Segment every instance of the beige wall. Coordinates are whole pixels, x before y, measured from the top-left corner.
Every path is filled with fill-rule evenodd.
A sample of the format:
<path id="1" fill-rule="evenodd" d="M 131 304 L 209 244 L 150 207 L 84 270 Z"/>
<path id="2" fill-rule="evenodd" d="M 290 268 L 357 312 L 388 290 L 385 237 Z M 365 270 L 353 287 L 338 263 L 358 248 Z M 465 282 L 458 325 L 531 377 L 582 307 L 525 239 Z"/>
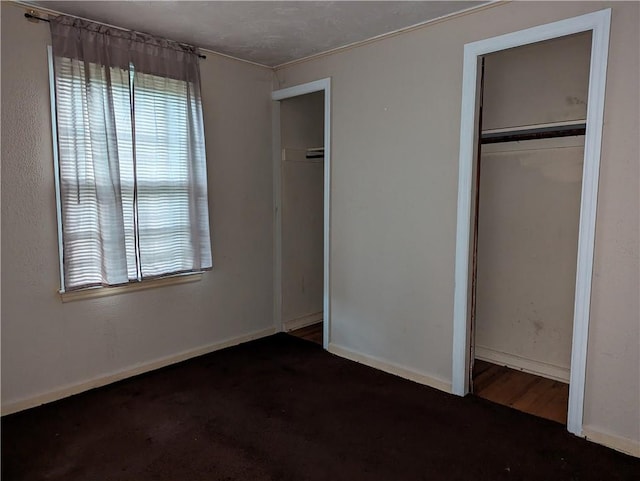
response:
<path id="1" fill-rule="evenodd" d="M 321 312 L 323 308 L 323 212 L 324 166 L 322 161 L 306 160 L 305 152 L 307 148 L 322 147 L 324 142 L 324 92 L 318 92 L 280 101 L 281 117 L 281 146 L 287 153 L 283 158 L 281 169 L 282 177 L 282 319 L 286 322 Z"/>
<path id="2" fill-rule="evenodd" d="M 588 95 L 588 86 L 591 46 L 591 32 L 578 34 L 502 51 L 485 56 L 485 68 L 483 98 L 483 130 L 499 129 L 529 125 L 580 120 L 586 119 L 586 102 Z"/>
<path id="3" fill-rule="evenodd" d="M 214 268 L 198 283 L 167 287 L 97 299 L 62 304 L 57 293 L 59 281 L 48 77 L 46 47 L 50 38 L 47 24 L 32 24 L 23 19 L 24 10 L 2 3 L 2 374 L 2 406 L 162 358 L 272 327 L 272 245 L 271 71 L 211 54 L 201 62 L 204 117 L 206 132 Z"/>
<path id="4" fill-rule="evenodd" d="M 304 149 L 311 148 L 322 147 L 324 142 L 324 92 L 316 92 L 286 99 L 280 102 L 281 114 L 281 142 L 282 148 Z"/>
<path id="5" fill-rule="evenodd" d="M 475 343 L 475 357 L 568 382 L 571 352 L 575 282 L 584 142 L 584 136 L 482 145 L 481 160 L 476 292 Z"/>
<path id="6" fill-rule="evenodd" d="M 513 2 L 492 7 L 400 35 L 280 69 L 276 74 L 275 89 L 332 76 L 331 304 L 332 310 L 331 342 L 345 348 L 447 382 L 451 381 L 453 290 L 463 44 L 605 8 L 613 9 L 599 191 L 584 421 L 585 427 L 631 440 L 640 441 L 640 385 L 638 277 L 639 128 L 639 5 L 635 3 L 586 2 Z"/>

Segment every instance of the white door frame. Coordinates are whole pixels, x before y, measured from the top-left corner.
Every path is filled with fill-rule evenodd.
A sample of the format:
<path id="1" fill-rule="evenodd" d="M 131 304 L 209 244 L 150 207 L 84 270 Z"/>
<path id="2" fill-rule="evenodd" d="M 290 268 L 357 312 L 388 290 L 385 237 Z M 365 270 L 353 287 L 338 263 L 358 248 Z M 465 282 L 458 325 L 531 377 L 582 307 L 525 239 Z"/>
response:
<path id="1" fill-rule="evenodd" d="M 327 350 L 330 339 L 330 225 L 331 136 L 331 117 L 330 113 L 331 99 L 331 78 L 325 78 L 319 80 L 278 90 L 272 92 L 273 107 L 272 122 L 273 149 L 274 203 L 275 222 L 274 257 L 274 324 L 278 331 L 284 330 L 282 315 L 282 227 L 281 204 L 282 189 L 281 182 L 281 162 L 282 158 L 280 134 L 280 101 L 286 99 L 320 91 L 324 91 L 324 224 L 323 228 L 324 244 L 323 273 L 324 277 L 323 294 L 323 347 Z"/>
<path id="2" fill-rule="evenodd" d="M 470 277 L 469 259 L 472 247 L 472 206 L 473 174 L 477 154 L 476 144 L 478 137 L 476 115 L 478 61 L 480 56 L 507 49 L 587 31 L 592 31 L 591 59 L 589 83 L 579 232 L 568 411 L 567 430 L 581 436 L 582 429 L 586 363 L 597 200 L 605 92 L 611 9 L 604 9 L 596 12 L 471 43 L 465 44 L 461 119 L 455 271 L 452 380 L 452 393 L 463 396 L 469 392 L 470 364 L 470 315 L 469 311 Z"/>

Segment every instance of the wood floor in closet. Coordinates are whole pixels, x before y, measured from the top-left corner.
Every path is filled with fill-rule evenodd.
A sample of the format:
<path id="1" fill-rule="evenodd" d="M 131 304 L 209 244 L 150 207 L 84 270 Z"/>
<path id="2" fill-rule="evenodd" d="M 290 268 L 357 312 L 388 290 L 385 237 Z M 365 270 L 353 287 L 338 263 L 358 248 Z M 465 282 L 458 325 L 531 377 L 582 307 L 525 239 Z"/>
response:
<path id="1" fill-rule="evenodd" d="M 323 344 L 323 324 L 324 323 L 320 322 L 315 324 L 295 330 L 289 332 L 291 335 L 314 342 L 321 345 Z"/>
<path id="2" fill-rule="evenodd" d="M 475 359 L 473 373 L 473 391 L 476 396 L 528 413 L 564 424 L 567 422 L 567 410 L 569 385 L 564 383 Z"/>

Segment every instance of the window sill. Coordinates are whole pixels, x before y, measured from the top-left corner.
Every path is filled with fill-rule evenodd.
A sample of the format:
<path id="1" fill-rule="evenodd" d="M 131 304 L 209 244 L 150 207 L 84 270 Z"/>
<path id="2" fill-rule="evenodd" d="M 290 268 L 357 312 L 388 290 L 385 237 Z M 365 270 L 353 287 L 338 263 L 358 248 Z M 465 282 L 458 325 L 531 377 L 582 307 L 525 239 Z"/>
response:
<path id="1" fill-rule="evenodd" d="M 197 282 L 202 279 L 203 272 L 193 273 L 178 275 L 156 279 L 146 280 L 135 283 L 112 287 L 96 287 L 59 293 L 61 299 L 63 303 L 87 299 L 104 297 L 128 293 L 143 290 L 172 285 L 176 285 Z"/>

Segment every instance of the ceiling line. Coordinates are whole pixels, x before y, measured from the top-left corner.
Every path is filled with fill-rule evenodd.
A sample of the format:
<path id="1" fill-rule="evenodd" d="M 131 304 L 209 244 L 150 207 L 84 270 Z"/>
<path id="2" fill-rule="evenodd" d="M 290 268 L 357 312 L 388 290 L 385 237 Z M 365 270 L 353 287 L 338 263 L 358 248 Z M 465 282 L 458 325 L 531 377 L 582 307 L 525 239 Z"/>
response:
<path id="1" fill-rule="evenodd" d="M 268 69 L 274 72 L 295 65 L 363 46 L 410 32 L 431 26 L 439 23 L 494 7 L 504 5 L 512 2 L 514 0 L 490 0 L 489 2 L 451 13 L 432 19 L 362 40 L 314 54 L 298 59 L 279 64 L 273 67 L 249 60 L 240 58 L 204 47 L 197 47 L 202 51 L 233 60 Z M 65 15 L 76 18 L 89 21 L 113 28 L 129 31 L 132 31 L 126 28 L 78 16 L 65 13 L 37 5 L 30 4 L 28 1 L 20 0 L 10 0 L 7 4 L 38 12 L 54 15 Z"/>
<path id="2" fill-rule="evenodd" d="M 62 15 L 96 23 L 104 26 L 130 32 L 135 30 L 127 29 L 127 28 L 102 22 L 72 14 L 65 13 L 37 5 L 30 4 L 29 2 L 21 0 L 10 0 L 7 4 L 41 14 L 57 16 Z M 252 61 L 236 57 L 207 48 L 195 46 L 197 48 L 202 51 L 237 61 L 272 70 L 275 68 Z M 180 43 L 186 45 L 192 45 L 184 42 L 175 41 L 176 43 Z"/>
<path id="3" fill-rule="evenodd" d="M 492 0 L 487 3 L 481 4 L 425 21 L 409 26 L 362 40 L 314 54 L 299 59 L 288 61 L 271 68 L 275 71 L 289 67 L 297 64 L 315 60 L 322 57 L 331 55 L 359 47 L 382 40 L 417 30 L 473 13 L 498 6 L 505 5 L 515 0 Z"/>

